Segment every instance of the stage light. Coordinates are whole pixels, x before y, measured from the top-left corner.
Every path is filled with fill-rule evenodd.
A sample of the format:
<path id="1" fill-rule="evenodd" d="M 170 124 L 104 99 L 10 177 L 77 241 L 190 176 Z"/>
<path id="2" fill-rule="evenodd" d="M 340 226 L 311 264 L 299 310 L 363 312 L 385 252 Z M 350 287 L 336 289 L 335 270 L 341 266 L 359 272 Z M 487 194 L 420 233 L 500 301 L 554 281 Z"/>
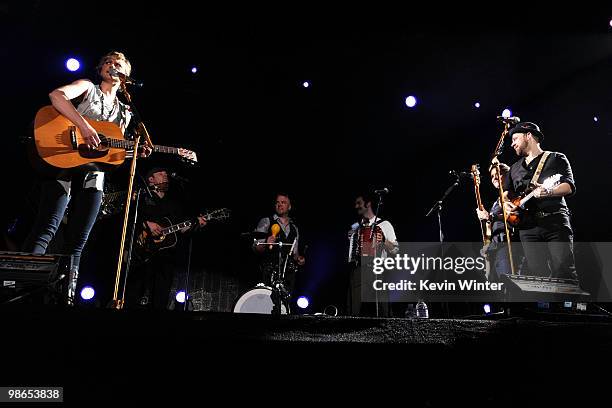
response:
<path id="1" fill-rule="evenodd" d="M 81 298 L 84 300 L 90 300 L 94 298 L 95 294 L 95 290 L 90 286 L 87 286 L 83 287 L 80 293 Z"/>
<path id="2" fill-rule="evenodd" d="M 74 72 L 80 69 L 80 63 L 77 59 L 73 58 L 70 58 L 66 60 L 65 65 L 68 70 L 72 72 Z"/>
<path id="3" fill-rule="evenodd" d="M 481 106 L 479 102 L 476 102 L 474 105 L 475 108 L 480 108 L 480 106 Z"/>
<path id="4" fill-rule="evenodd" d="M 176 302 L 180 303 L 184 303 L 185 301 L 185 295 L 186 297 L 185 291 L 179 291 L 178 293 L 177 291 L 175 298 Z"/>
<path id="5" fill-rule="evenodd" d="M 191 68 L 191 72 L 194 74 L 196 74 L 198 71 L 197 66 L 196 68 L 195 66 Z"/>
<path id="6" fill-rule="evenodd" d="M 310 84 L 308 81 L 304 81 L 306 82 L 303 82 L 302 86 L 305 88 L 307 88 L 311 85 Z"/>
<path id="7" fill-rule="evenodd" d="M 411 95 L 406 98 L 405 103 L 407 107 L 412 108 L 417 104 L 417 98 Z"/>
<path id="8" fill-rule="evenodd" d="M 306 309 L 309 305 L 309 301 L 307 297 L 303 296 L 302 296 L 297 299 L 297 303 L 298 307 L 302 309 Z"/>
<path id="9" fill-rule="evenodd" d="M 598 122 L 598 120 L 599 120 L 597 116 L 594 116 L 593 119 L 594 122 Z"/>
<path id="10" fill-rule="evenodd" d="M 507 118 L 511 117 L 512 115 L 512 111 L 510 109 L 506 108 L 507 109 L 504 109 L 502 113 L 502 117 Z"/>
<path id="11" fill-rule="evenodd" d="M 491 312 L 491 308 L 490 304 L 484 304 L 483 308 L 485 313 L 486 314 L 490 314 Z"/>
<path id="12" fill-rule="evenodd" d="M 612 27 L 612 18 L 609 23 L 609 26 Z"/>

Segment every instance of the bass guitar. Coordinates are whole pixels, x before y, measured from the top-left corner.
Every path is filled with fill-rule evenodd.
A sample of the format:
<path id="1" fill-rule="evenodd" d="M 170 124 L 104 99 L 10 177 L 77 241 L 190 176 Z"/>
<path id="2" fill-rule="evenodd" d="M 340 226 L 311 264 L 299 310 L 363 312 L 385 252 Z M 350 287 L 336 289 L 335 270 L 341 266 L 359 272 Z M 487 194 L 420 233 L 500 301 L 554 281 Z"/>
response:
<path id="1" fill-rule="evenodd" d="M 483 244 L 481 252 L 485 259 L 485 276 L 489 279 L 490 270 L 491 270 L 489 258 L 486 254 L 489 246 L 491 242 L 492 232 L 491 222 L 488 220 L 479 220 Z M 470 170 L 473 176 L 474 187 L 477 206 L 479 210 L 484 211 L 484 205 L 483 205 L 480 193 L 480 179 L 479 164 L 473 164 Z"/>
<path id="2" fill-rule="evenodd" d="M 474 187 L 475 191 L 476 202 L 479 210 L 483 211 L 485 210 L 481 199 L 480 190 L 480 178 L 479 167 L 478 163 L 471 166 L 471 172 L 473 176 Z M 483 243 L 486 245 L 491 242 L 491 222 L 487 220 L 480 220 L 480 224 Z"/>

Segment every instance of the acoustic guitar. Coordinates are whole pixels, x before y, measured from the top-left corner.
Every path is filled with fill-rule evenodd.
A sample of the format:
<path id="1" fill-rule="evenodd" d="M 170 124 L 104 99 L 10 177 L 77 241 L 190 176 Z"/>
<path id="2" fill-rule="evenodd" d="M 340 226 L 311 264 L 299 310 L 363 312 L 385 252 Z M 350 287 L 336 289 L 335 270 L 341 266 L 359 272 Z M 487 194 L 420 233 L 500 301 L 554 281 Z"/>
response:
<path id="1" fill-rule="evenodd" d="M 121 129 L 116 123 L 92 120 L 86 118 L 87 122 L 98 132 L 101 142 L 97 148 L 91 148 L 84 141 L 79 129 L 68 119 L 56 110 L 53 106 L 48 105 L 40 109 L 36 115 L 34 126 L 34 143 L 39 157 L 46 163 L 56 169 L 70 169 L 94 167 L 104 171 L 109 170 L 123 163 L 126 157 L 126 150 L 134 149 L 134 141 L 126 140 Z M 177 155 L 186 162 L 190 164 L 198 163 L 195 152 L 182 148 L 154 145 L 152 151 Z"/>
<path id="2" fill-rule="evenodd" d="M 197 216 L 179 223 L 174 224 L 167 216 L 155 221 L 162 227 L 161 233 L 157 236 L 153 236 L 151 232 L 147 229 L 143 228 L 134 240 L 134 247 L 137 260 L 144 262 L 151 258 L 157 252 L 174 247 L 178 240 L 176 233 L 184 229 L 189 229 L 199 225 Z M 215 221 L 222 221 L 231 218 L 231 210 L 225 208 L 221 208 L 202 215 L 206 220 L 207 223 Z"/>

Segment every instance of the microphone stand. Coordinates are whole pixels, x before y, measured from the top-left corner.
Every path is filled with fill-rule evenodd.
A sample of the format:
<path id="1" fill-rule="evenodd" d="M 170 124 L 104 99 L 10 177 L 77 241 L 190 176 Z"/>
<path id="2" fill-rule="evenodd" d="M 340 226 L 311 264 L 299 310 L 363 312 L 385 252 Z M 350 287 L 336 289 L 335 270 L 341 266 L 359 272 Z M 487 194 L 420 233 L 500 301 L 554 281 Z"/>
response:
<path id="1" fill-rule="evenodd" d="M 378 223 L 378 217 L 379 211 L 383 203 L 383 193 L 381 192 L 376 193 L 378 197 L 375 214 L 374 221 L 372 228 L 370 232 L 370 241 L 374 243 L 374 238 L 375 230 Z M 378 291 L 375 291 L 375 303 L 376 317 L 379 318 L 379 304 Z M 375 256 L 376 258 L 378 255 L 378 245 L 374 244 Z"/>
<path id="2" fill-rule="evenodd" d="M 496 175 L 499 188 L 498 187 L 499 202 L 502 209 L 504 221 L 505 232 L 508 248 L 509 261 L 512 275 L 516 274 L 514 265 L 512 247 L 510 233 L 508 223 L 508 214 L 504 205 L 504 195 L 501 174 L 500 163 L 498 157 L 502 153 L 504 140 L 509 133 L 510 122 L 505 122 L 504 129 L 501 134 L 500 138 L 495 149 L 491 162 L 496 167 Z"/>
<path id="3" fill-rule="evenodd" d="M 293 243 L 273 242 L 275 243 L 260 242 L 254 241 L 255 246 L 267 245 L 268 246 L 279 246 L 279 257 L 278 272 L 273 275 L 271 280 L 272 290 L 272 299 L 274 306 L 272 310 L 272 314 L 279 315 L 281 314 L 281 308 L 283 300 L 287 309 L 287 314 L 290 314 L 290 305 L 285 297 L 286 291 L 282 279 L 284 279 L 284 271 L 282 267 L 282 248 L 286 246 L 291 246 L 290 255 L 293 251 L 293 247 L 295 246 L 295 239 Z"/>
<path id="4" fill-rule="evenodd" d="M 125 302 L 125 289 L 121 299 L 118 298 L 119 287 L 121 275 L 121 270 L 126 237 L 129 220 L 129 214 L 137 162 L 140 139 L 142 136 L 145 142 L 148 146 L 153 147 L 152 141 L 139 113 L 132 100 L 131 96 L 127 90 L 125 78 L 123 78 L 120 85 L 121 91 L 124 95 L 130 107 L 137 125 L 133 146 L 133 155 L 130 170 L 130 172 L 122 232 L 118 258 L 114 289 L 112 303 L 113 308 L 122 310 Z"/>
<path id="5" fill-rule="evenodd" d="M 141 184 L 138 188 L 135 199 L 134 212 L 131 229 L 130 236 L 128 243 L 128 250 L 126 258 L 126 262 L 125 271 L 123 282 L 122 299 L 125 299 L 125 295 L 128 277 L 130 270 L 131 263 L 133 250 L 133 245 L 135 232 L 137 228 L 138 214 L 140 199 L 141 194 L 145 191 L 149 198 L 153 198 L 152 194 L 147 184 L 142 175 L 138 174 Z"/>
<path id="6" fill-rule="evenodd" d="M 443 259 L 444 255 L 444 248 L 443 244 L 444 240 L 444 236 L 442 226 L 441 217 L 442 205 L 451 192 L 459 186 L 460 182 L 460 175 L 456 174 L 454 183 L 447 188 L 440 200 L 436 201 L 430 210 L 427 212 L 426 217 L 430 216 L 434 211 L 437 213 L 439 232 L 439 237 L 441 256 Z M 446 309 L 447 315 L 449 314 L 448 306 L 445 301 L 442 308 Z"/>
<path id="7" fill-rule="evenodd" d="M 457 174 L 455 182 L 451 186 L 447 188 L 440 200 L 436 201 L 431 209 L 427 212 L 426 217 L 428 217 L 435 211 L 437 212 L 439 231 L 439 242 L 442 244 L 444 240 L 444 236 L 442 228 L 441 217 L 442 205 L 444 201 L 453 190 L 459 186 L 460 182 L 459 176 Z"/>
<path id="8" fill-rule="evenodd" d="M 193 239 L 192 233 L 190 231 L 189 236 L 188 252 L 187 263 L 186 273 L 185 286 L 185 298 L 183 306 L 183 311 L 187 311 L 188 309 L 188 302 L 190 301 L 189 296 L 189 281 L 191 262 L 192 249 Z"/>

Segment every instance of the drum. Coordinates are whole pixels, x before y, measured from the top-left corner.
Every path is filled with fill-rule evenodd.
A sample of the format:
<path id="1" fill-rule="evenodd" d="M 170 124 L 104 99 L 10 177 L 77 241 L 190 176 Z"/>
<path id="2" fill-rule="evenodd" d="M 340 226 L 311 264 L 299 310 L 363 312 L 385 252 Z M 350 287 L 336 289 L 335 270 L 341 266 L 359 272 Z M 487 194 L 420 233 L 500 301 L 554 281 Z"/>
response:
<path id="1" fill-rule="evenodd" d="M 233 309 L 233 313 L 245 313 L 268 314 L 272 314 L 272 310 L 274 306 L 272 299 L 272 288 L 259 284 L 242 295 L 236 302 Z M 288 310 L 285 304 L 281 304 L 281 314 L 288 314 Z"/>

